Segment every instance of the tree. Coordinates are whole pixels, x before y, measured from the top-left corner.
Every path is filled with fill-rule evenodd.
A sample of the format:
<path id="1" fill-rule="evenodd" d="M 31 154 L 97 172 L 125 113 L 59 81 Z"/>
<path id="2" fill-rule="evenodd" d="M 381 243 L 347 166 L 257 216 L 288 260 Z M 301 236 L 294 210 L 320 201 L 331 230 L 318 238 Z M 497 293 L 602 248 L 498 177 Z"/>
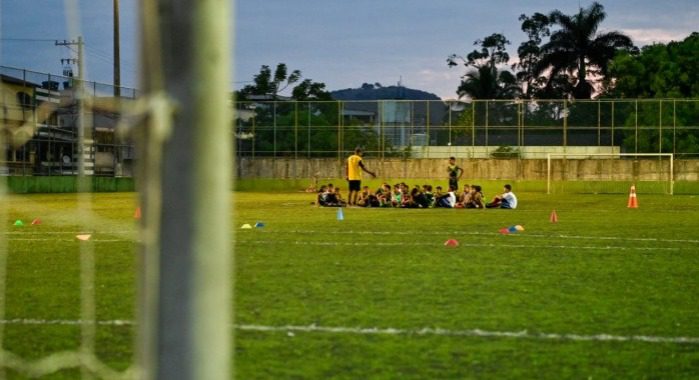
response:
<path id="1" fill-rule="evenodd" d="M 306 79 L 303 81 L 292 90 L 292 98 L 299 101 L 314 100 L 332 100 L 331 94 L 325 90 L 326 85 L 324 83 L 314 82 L 310 79 Z"/>
<path id="2" fill-rule="evenodd" d="M 572 16 L 566 15 L 556 9 L 549 14 L 547 23 L 561 27 L 550 34 L 549 41 L 540 47 L 540 58 L 532 70 L 531 74 L 536 77 L 548 73 L 545 87 L 549 88 L 561 79 L 561 74 L 569 75 L 576 83 L 572 92 L 573 97 L 577 99 L 590 99 L 593 91 L 593 84 L 587 79 L 591 76 L 603 77 L 607 76 L 609 64 L 617 52 L 624 49 L 631 50 L 635 47 L 629 37 L 619 32 L 597 33 L 598 27 L 605 18 L 606 14 L 601 4 L 595 2 L 586 9 L 580 8 L 578 13 Z"/>
<path id="3" fill-rule="evenodd" d="M 447 64 L 451 67 L 459 65 L 459 61 L 470 70 L 462 77 L 462 81 L 457 90 L 459 97 L 467 96 L 473 99 L 503 99 L 516 97 L 521 91 L 517 84 L 515 76 L 508 70 L 502 70 L 498 67 L 504 65 L 509 61 L 509 56 L 506 50 L 506 45 L 510 43 L 502 34 L 495 33 L 481 40 L 476 40 L 473 45 L 480 45 L 480 49 L 474 50 L 465 57 L 453 54 L 447 58 Z"/>
<path id="4" fill-rule="evenodd" d="M 461 97 L 467 96 L 473 99 L 514 99 L 521 91 L 515 77 L 511 72 L 497 69 L 489 65 L 482 65 L 477 66 L 462 77 L 462 81 L 457 90 L 457 94 Z"/>
<path id="5" fill-rule="evenodd" d="M 246 85 L 239 93 L 239 99 L 245 99 L 247 95 L 265 95 L 274 100 L 278 99 L 278 94 L 292 84 L 297 82 L 301 77 L 301 71 L 295 70 L 288 75 L 286 63 L 279 63 L 276 68 L 273 75 L 269 66 L 265 65 L 261 66 L 260 72 L 253 78 L 254 85 Z"/>
<path id="6" fill-rule="evenodd" d="M 607 83 L 606 93 L 614 97 L 637 98 L 690 98 L 699 96 L 699 42 L 699 33 L 695 32 L 682 41 L 665 44 L 657 44 L 646 46 L 637 54 L 630 52 L 622 52 L 613 61 L 610 66 L 610 72 L 613 79 Z"/>
<path id="7" fill-rule="evenodd" d="M 260 72 L 254 76 L 252 85 L 248 85 L 236 93 L 237 100 L 248 100 L 250 95 L 264 96 L 271 100 L 278 100 L 279 94 L 290 86 L 298 82 L 302 77 L 300 70 L 295 70 L 289 73 L 286 64 L 279 62 L 273 74 L 269 66 L 265 65 L 261 66 Z M 330 100 L 331 96 L 325 89 L 325 84 L 320 82 L 315 82 L 310 79 L 305 79 L 292 89 L 292 98 L 296 100 Z"/>
<path id="8" fill-rule="evenodd" d="M 699 33 L 695 32 L 682 41 L 646 46 L 637 54 L 626 52 L 617 55 L 610 65 L 610 74 L 614 79 L 607 82 L 606 95 L 615 98 L 654 98 L 658 99 L 677 98 L 695 98 L 699 96 Z M 668 152 L 690 154 L 699 153 L 699 131 L 692 127 L 699 118 L 699 103 L 695 101 L 671 100 L 653 102 L 640 102 L 637 108 L 619 114 L 627 114 L 624 123 L 627 128 L 624 134 L 624 145 L 627 151 L 652 152 Z M 648 126 L 673 125 L 673 133 L 661 134 L 658 128 L 642 128 L 637 135 L 635 125 Z"/>

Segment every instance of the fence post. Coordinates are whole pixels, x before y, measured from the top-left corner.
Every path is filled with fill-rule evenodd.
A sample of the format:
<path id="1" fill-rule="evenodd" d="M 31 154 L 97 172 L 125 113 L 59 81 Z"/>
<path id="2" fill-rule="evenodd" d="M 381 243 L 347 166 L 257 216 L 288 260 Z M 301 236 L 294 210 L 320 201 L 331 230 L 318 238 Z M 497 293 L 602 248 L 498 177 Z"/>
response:
<path id="1" fill-rule="evenodd" d="M 426 129 L 425 133 L 426 137 L 426 143 L 427 157 L 430 157 L 431 148 L 430 137 L 430 127 L 431 121 L 430 117 L 431 101 L 427 100 L 425 101 L 426 107 Z M 425 158 L 424 156 L 421 158 Z"/>
<path id="2" fill-rule="evenodd" d="M 601 146 L 601 101 L 598 97 L 597 103 L 598 107 L 597 108 L 597 120 L 598 138 L 598 146 Z"/>
<path id="3" fill-rule="evenodd" d="M 489 123 L 489 105 L 488 100 L 485 100 L 485 143 L 486 151 L 489 146 L 489 133 L 488 129 Z"/>
<path id="4" fill-rule="evenodd" d="M 662 153 L 662 143 L 663 145 L 662 136 L 662 109 L 663 101 L 661 98 L 659 101 L 659 153 Z"/>
<path id="5" fill-rule="evenodd" d="M 611 104 L 611 146 L 614 147 L 615 136 L 615 132 L 614 127 L 615 129 L 615 101 L 612 101 Z"/>
<path id="6" fill-rule="evenodd" d="M 276 162 L 277 152 L 277 102 L 276 98 L 273 102 L 273 157 L 275 162 Z"/>
<path id="7" fill-rule="evenodd" d="M 638 141 L 639 137 L 638 126 L 638 99 L 636 99 L 635 102 L 635 111 L 634 115 L 635 123 L 635 149 L 634 153 L 638 153 Z"/>
<path id="8" fill-rule="evenodd" d="M 311 104 L 309 101 L 308 106 L 308 113 L 307 117 L 308 123 L 307 144 L 307 155 L 309 159 L 311 156 Z"/>
<path id="9" fill-rule="evenodd" d="M 563 128 L 563 145 L 565 149 L 567 146 L 567 125 L 568 115 L 567 100 L 563 98 L 564 114 L 564 118 L 563 123 L 564 121 Z M 566 149 L 563 150 L 566 151 Z"/>
<path id="10" fill-rule="evenodd" d="M 677 100 L 673 99 L 673 152 L 672 150 L 673 155 L 677 155 L 676 148 L 676 101 Z"/>
<path id="11" fill-rule="evenodd" d="M 340 177 L 342 177 L 342 125 L 341 101 L 337 101 L 337 117 L 338 115 L 337 124 L 337 154 L 338 162 L 340 169 L 339 168 Z"/>
<path id="12" fill-rule="evenodd" d="M 471 116 L 472 122 L 472 143 L 471 157 L 472 159 L 475 154 L 475 150 L 476 132 L 475 121 L 476 117 L 476 113 L 475 100 L 472 100 L 471 103 L 472 112 Z"/>

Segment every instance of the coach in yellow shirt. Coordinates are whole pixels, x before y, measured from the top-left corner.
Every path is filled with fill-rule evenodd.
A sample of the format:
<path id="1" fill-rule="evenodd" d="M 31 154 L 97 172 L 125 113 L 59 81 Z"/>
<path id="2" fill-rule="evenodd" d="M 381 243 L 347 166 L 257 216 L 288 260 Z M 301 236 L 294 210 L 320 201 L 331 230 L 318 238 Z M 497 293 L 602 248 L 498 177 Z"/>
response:
<path id="1" fill-rule="evenodd" d="M 361 189 L 361 171 L 363 170 L 372 176 L 372 178 L 376 177 L 375 173 L 369 170 L 363 165 L 362 158 L 362 152 L 361 148 L 356 148 L 353 155 L 348 158 L 345 168 L 346 175 L 349 185 L 348 205 L 352 206 L 356 205 L 358 195 Z"/>

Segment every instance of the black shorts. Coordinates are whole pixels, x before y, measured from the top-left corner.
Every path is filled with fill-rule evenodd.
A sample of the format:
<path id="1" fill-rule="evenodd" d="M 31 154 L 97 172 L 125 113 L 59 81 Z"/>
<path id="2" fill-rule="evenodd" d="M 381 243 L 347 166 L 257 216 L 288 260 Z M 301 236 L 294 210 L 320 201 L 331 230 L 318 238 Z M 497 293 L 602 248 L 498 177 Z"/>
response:
<path id="1" fill-rule="evenodd" d="M 361 181 L 359 180 L 349 180 L 349 191 L 360 191 L 361 189 Z"/>
<path id="2" fill-rule="evenodd" d="M 449 186 L 455 188 L 455 190 L 458 190 L 458 178 L 450 178 L 449 181 Z"/>

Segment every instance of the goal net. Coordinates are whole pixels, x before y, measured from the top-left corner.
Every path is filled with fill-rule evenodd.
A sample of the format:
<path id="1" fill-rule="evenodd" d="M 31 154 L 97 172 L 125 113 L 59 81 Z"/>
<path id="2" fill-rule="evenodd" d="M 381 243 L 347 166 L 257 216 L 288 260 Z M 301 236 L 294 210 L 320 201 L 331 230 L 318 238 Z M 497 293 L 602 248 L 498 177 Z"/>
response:
<path id="1" fill-rule="evenodd" d="M 628 192 L 630 185 L 634 184 L 639 192 L 661 194 L 673 194 L 674 190 L 673 168 L 673 154 L 669 153 L 597 153 L 593 154 L 549 153 L 547 157 L 547 193 L 606 193 L 611 194 Z"/>

